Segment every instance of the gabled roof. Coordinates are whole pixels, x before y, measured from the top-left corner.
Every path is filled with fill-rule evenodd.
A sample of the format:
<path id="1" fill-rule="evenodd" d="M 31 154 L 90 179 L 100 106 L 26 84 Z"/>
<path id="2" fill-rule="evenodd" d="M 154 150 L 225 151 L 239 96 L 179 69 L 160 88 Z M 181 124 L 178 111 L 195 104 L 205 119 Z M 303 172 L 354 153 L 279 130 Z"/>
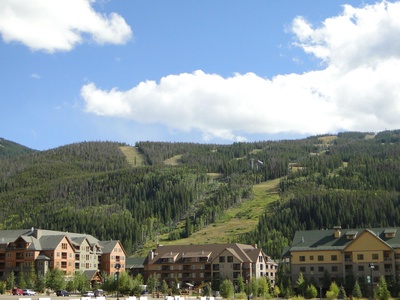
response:
<path id="1" fill-rule="evenodd" d="M 42 246 L 42 250 L 54 250 L 61 242 L 65 237 L 66 236 L 56 235 L 54 236 L 43 236 L 40 238 L 40 242 Z"/>
<path id="2" fill-rule="evenodd" d="M 0 244 L 8 243 L 13 242 L 20 236 L 22 235 L 26 235 L 27 233 L 31 232 L 31 230 L 23 229 L 19 230 L 0 230 Z"/>
<path id="3" fill-rule="evenodd" d="M 30 244 L 28 248 L 28 250 L 35 250 L 39 251 L 42 250 L 42 247 L 40 242 L 36 238 L 31 236 L 21 235 L 19 238 L 23 239 L 26 242 Z"/>
<path id="4" fill-rule="evenodd" d="M 296 232 L 290 249 L 284 249 L 283 256 L 288 256 L 288 251 L 298 251 L 327 250 L 342 250 L 349 246 L 353 242 L 364 232 L 366 231 L 370 233 L 387 245 L 392 248 L 400 248 L 400 234 L 395 234 L 398 228 L 383 228 L 355 229 L 342 229 L 298 231 Z M 334 234 L 338 230 L 340 230 L 340 237 L 336 238 Z"/>
<path id="5" fill-rule="evenodd" d="M 256 248 L 250 245 L 232 243 L 230 244 L 210 244 L 188 245 L 173 245 L 159 246 L 153 251 L 154 255 L 153 259 L 147 259 L 147 262 L 144 264 L 153 264 L 157 263 L 159 259 L 172 252 L 177 254 L 176 261 L 180 260 L 181 258 L 186 257 L 186 254 L 191 253 L 191 258 L 193 253 L 198 253 L 198 257 L 207 257 L 207 261 L 212 261 L 216 259 L 224 251 L 229 251 L 232 255 L 236 257 L 243 262 L 253 262 L 252 258 L 249 257 L 249 253 Z M 262 251 L 261 249 L 258 250 Z"/>
<path id="6" fill-rule="evenodd" d="M 107 254 L 111 253 L 115 247 L 119 244 L 120 244 L 120 241 L 118 240 L 110 240 L 108 241 L 99 241 L 99 245 L 103 248 L 102 251 L 102 253 Z M 121 245 L 121 247 L 124 252 L 124 254 L 126 254 L 124 249 Z"/>

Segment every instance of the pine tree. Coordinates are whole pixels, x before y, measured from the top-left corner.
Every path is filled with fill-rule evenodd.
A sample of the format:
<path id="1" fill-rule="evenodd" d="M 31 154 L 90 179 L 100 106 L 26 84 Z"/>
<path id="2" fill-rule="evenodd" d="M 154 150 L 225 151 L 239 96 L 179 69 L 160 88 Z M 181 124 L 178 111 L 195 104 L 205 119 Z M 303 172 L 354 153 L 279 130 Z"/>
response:
<path id="1" fill-rule="evenodd" d="M 388 300 L 390 297 L 390 293 L 387 287 L 387 284 L 385 279 L 383 275 L 382 277 L 381 275 L 379 285 L 377 289 L 377 295 L 379 299 L 380 300 Z"/>
<path id="2" fill-rule="evenodd" d="M 360 286 L 358 282 L 358 280 L 357 280 L 354 285 L 352 292 L 352 296 L 355 298 L 362 298 L 362 294 Z"/>

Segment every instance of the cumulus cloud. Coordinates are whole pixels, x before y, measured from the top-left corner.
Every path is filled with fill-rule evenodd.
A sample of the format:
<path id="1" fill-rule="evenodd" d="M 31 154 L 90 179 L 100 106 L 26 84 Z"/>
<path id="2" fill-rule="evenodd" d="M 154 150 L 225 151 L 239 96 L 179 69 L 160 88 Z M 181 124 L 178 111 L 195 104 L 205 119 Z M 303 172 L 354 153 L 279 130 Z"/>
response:
<path id="1" fill-rule="evenodd" d="M 33 50 L 41 50 L 52 53 L 58 51 L 68 51 L 74 48 L 78 44 L 83 42 L 84 37 L 90 36 L 93 41 L 100 44 L 110 43 L 113 44 L 124 44 L 131 38 L 132 34 L 131 29 L 120 15 L 113 13 L 107 16 L 96 12 L 91 6 L 93 1 L 89 0 L 37 0 L 33 1 L 17 0 L 2 0 L 0 3 L 0 33 L 5 42 L 18 42 L 23 44 Z"/>
<path id="2" fill-rule="evenodd" d="M 385 1 L 377 4 L 356 8 L 346 5 L 340 15 L 327 19 L 316 28 L 301 16 L 293 19 L 292 28 L 296 45 L 320 60 L 323 65 L 322 69 L 299 74 L 290 74 L 278 75 L 270 79 L 260 77 L 253 73 L 237 74 L 225 78 L 217 74 L 207 74 L 200 70 L 190 73 L 171 75 L 161 78 L 159 82 L 145 81 L 126 91 L 120 91 L 116 88 L 109 90 L 103 90 L 90 83 L 82 87 L 81 92 L 87 112 L 99 115 L 128 118 L 143 123 L 161 123 L 174 130 L 189 131 L 194 130 L 202 132 L 204 139 L 220 138 L 228 140 L 243 140 L 246 134 L 270 134 L 286 132 L 304 134 L 330 133 L 345 130 L 375 131 L 400 127 L 400 39 L 400 2 L 390 3 Z"/>

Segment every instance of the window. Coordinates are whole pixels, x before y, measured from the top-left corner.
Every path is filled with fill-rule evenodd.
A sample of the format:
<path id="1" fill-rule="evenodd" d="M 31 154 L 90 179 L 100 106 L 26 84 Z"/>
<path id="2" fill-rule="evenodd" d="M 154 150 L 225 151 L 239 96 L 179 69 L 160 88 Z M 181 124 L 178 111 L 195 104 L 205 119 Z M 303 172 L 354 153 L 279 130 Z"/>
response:
<path id="1" fill-rule="evenodd" d="M 324 272 L 324 267 L 323 266 L 319 266 L 318 269 L 319 272 Z"/>
<path id="2" fill-rule="evenodd" d="M 228 256 L 227 259 L 228 262 L 233 262 L 233 256 Z"/>
<path id="3" fill-rule="evenodd" d="M 314 267 L 312 265 L 310 268 L 311 273 L 312 272 L 314 271 Z"/>
<path id="4" fill-rule="evenodd" d="M 300 267 L 300 271 L 304 273 L 306 272 L 306 268 L 304 267 Z"/>
<path id="5" fill-rule="evenodd" d="M 337 261 L 337 255 L 331 255 L 331 260 L 333 261 Z"/>
<path id="6" fill-rule="evenodd" d="M 357 254 L 357 259 L 360 260 L 364 260 L 364 255 L 362 254 Z"/>
<path id="7" fill-rule="evenodd" d="M 300 256 L 299 259 L 302 263 L 303 262 L 305 261 L 305 256 Z"/>
<path id="8" fill-rule="evenodd" d="M 337 272 L 338 271 L 338 267 L 336 266 L 332 266 L 332 270 L 331 268 L 332 272 Z"/>
<path id="9" fill-rule="evenodd" d="M 372 259 L 374 260 L 378 260 L 379 259 L 379 255 L 377 254 L 372 254 Z"/>
<path id="10" fill-rule="evenodd" d="M 363 265 L 359 265 L 358 267 L 358 271 L 364 271 L 364 266 Z"/>
<path id="11" fill-rule="evenodd" d="M 319 255 L 318 257 L 318 261 L 324 261 L 324 256 L 323 255 Z"/>
<path id="12" fill-rule="evenodd" d="M 62 249 L 67 249 L 67 243 L 62 243 Z"/>
<path id="13" fill-rule="evenodd" d="M 224 256 L 220 256 L 219 259 L 220 264 L 221 263 L 225 262 L 225 257 Z"/>
<path id="14" fill-rule="evenodd" d="M 311 256 L 310 257 L 311 262 L 313 259 L 314 261 L 314 256 L 313 255 Z"/>

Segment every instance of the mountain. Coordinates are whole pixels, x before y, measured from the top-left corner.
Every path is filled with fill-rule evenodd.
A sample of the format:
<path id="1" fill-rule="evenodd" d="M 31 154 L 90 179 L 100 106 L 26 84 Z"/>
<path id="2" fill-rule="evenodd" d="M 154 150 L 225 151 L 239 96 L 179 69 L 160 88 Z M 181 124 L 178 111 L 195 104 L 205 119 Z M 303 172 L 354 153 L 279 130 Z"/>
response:
<path id="1" fill-rule="evenodd" d="M 162 234 L 172 241 L 186 238 L 222 220 L 227 210 L 260 197 L 253 188 L 267 182 L 278 181 L 279 189 L 277 200 L 265 202 L 258 224 L 248 232 L 231 238 L 236 242 L 257 244 L 274 257 L 279 257 L 283 247 L 289 244 L 296 230 L 331 228 L 336 225 L 350 228 L 373 226 L 400 226 L 399 200 L 400 192 L 400 130 L 376 133 L 349 132 L 336 135 L 315 136 L 299 140 L 265 141 L 219 145 L 184 143 L 138 142 L 134 147 L 121 143 L 107 142 L 85 142 L 68 145 L 45 151 L 29 151 L 2 158 L 0 172 L 0 229 L 34 228 L 89 233 L 102 240 L 113 239 L 121 240 L 128 253 L 136 253 L 146 242 L 157 240 Z M 241 211 L 234 214 L 243 218 L 249 212 Z"/>
<path id="2" fill-rule="evenodd" d="M 0 138 L 0 159 L 3 158 L 9 158 L 25 154 L 36 152 L 37 151 L 16 143 L 2 138 Z"/>

